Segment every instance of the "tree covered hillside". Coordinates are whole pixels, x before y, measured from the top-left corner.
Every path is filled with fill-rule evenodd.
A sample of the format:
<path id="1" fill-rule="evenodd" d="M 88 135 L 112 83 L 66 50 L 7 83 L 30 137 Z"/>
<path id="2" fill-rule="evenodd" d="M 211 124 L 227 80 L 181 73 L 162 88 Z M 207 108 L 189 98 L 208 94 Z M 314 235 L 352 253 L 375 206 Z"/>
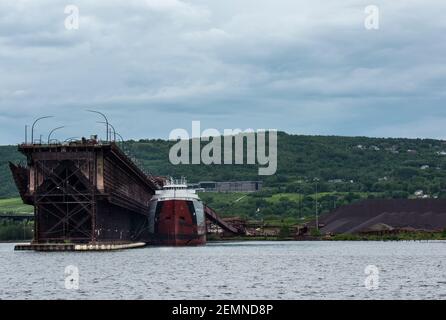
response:
<path id="1" fill-rule="evenodd" d="M 169 150 L 173 142 L 158 140 L 127 141 L 124 146 L 143 166 L 156 175 L 186 176 L 189 182 L 196 182 L 206 180 L 226 181 L 233 180 L 263 180 L 265 189 L 261 194 L 248 196 L 245 200 L 237 202 L 241 204 L 252 201 L 248 207 L 240 211 L 252 213 L 255 206 L 267 206 L 272 214 L 279 214 L 285 210 L 297 212 L 304 201 L 305 211 L 310 212 L 317 182 L 317 188 L 321 198 L 322 210 L 353 201 L 358 198 L 371 197 L 402 198 L 413 197 L 416 191 L 423 190 L 423 194 L 432 197 L 445 197 L 446 183 L 446 143 L 438 140 L 406 139 L 387 139 L 358 137 L 312 136 L 291 135 L 279 132 L 278 137 L 278 170 L 274 176 L 258 176 L 258 165 L 173 165 L 169 163 Z M 18 195 L 8 169 L 7 161 L 18 161 L 23 159 L 14 146 L 2 146 L 0 150 L 0 197 L 5 198 Z M 220 207 L 217 196 L 209 200 Z M 287 207 L 287 200 L 292 204 Z"/>
<path id="2" fill-rule="evenodd" d="M 17 146 L 0 146 L 0 198 L 7 198 L 19 195 L 18 194 L 17 190 L 14 183 L 10 172 L 9 165 L 8 166 L 9 161 L 14 162 L 24 161 L 25 159 L 17 150 Z"/>

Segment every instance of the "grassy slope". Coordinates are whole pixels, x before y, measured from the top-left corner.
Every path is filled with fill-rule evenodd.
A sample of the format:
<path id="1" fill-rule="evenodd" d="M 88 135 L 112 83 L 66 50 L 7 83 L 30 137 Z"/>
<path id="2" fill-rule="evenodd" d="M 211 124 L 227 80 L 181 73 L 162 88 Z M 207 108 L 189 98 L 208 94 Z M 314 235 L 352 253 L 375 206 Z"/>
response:
<path id="1" fill-rule="evenodd" d="M 11 198 L 7 199 L 0 199 L 0 213 L 32 213 L 33 211 L 33 207 L 28 205 L 23 204 L 22 200 L 19 198 Z"/>

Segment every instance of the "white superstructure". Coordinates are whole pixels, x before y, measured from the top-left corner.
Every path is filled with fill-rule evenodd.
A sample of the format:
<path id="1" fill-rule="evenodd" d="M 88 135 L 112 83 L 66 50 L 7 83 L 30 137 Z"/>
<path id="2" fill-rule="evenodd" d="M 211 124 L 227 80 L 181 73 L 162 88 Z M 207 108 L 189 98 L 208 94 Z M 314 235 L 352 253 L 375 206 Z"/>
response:
<path id="1" fill-rule="evenodd" d="M 200 200 L 194 189 L 188 189 L 186 179 L 182 178 L 178 180 L 171 178 L 167 180 L 162 190 L 156 190 L 156 192 L 151 201 L 181 200 Z"/>

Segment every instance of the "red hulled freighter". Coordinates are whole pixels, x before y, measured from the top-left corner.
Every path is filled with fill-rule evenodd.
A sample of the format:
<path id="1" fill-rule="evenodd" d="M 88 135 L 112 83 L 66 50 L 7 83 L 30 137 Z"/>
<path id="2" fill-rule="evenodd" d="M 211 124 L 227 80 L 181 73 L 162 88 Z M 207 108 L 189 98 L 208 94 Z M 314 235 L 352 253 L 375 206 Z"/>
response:
<path id="1" fill-rule="evenodd" d="M 178 181 L 171 179 L 167 181 L 162 190 L 157 190 L 150 203 L 149 224 L 149 228 L 151 244 L 158 245 L 180 246 L 189 245 L 201 245 L 206 243 L 206 229 L 204 207 L 195 190 L 187 188 L 187 182 L 183 179 Z"/>

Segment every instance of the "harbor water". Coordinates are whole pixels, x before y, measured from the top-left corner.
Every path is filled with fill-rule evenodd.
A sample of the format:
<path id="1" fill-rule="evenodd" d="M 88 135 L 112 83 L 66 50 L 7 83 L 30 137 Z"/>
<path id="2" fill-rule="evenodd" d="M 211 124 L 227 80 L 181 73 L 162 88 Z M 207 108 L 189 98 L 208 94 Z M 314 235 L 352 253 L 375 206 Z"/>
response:
<path id="1" fill-rule="evenodd" d="M 446 299 L 446 242 L 441 241 L 373 242 L 327 242 L 323 241 L 303 242 L 217 242 L 198 247 L 155 247 L 107 252 L 49 252 L 13 251 L 14 244 L 0 244 L 0 299 L 201 299 L 426 299 Z"/>

